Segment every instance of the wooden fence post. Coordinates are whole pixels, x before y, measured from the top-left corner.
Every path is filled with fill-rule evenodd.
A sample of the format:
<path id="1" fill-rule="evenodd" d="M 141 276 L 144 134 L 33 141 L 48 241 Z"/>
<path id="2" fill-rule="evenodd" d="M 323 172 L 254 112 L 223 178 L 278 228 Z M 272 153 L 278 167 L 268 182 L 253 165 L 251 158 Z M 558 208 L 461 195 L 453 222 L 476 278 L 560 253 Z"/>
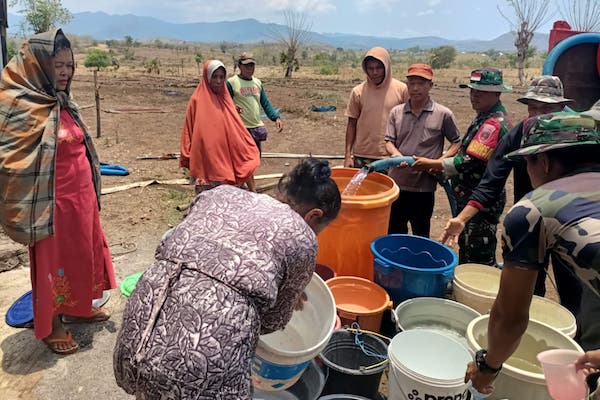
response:
<path id="1" fill-rule="evenodd" d="M 100 107 L 100 99 L 99 90 L 100 88 L 97 82 L 97 70 L 93 70 L 94 84 L 95 101 L 96 105 L 96 121 L 97 125 L 96 128 L 97 134 L 96 138 L 100 138 L 101 136 L 101 128 Z"/>

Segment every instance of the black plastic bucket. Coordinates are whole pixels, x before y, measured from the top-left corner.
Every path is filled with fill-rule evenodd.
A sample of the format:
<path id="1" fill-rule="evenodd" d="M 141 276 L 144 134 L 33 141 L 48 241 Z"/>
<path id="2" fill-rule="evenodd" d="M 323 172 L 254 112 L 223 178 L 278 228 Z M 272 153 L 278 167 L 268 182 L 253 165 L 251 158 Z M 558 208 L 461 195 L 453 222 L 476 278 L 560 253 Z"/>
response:
<path id="1" fill-rule="evenodd" d="M 388 365 L 387 354 L 387 344 L 376 336 L 363 332 L 358 337 L 363 341 L 365 349 L 369 352 L 386 356 L 385 359 L 366 354 L 355 341 L 355 333 L 343 329 L 334 331 L 328 344 L 320 354 L 321 361 L 328 369 L 328 376 L 321 395 L 336 394 L 342 393 L 363 396 L 370 399 L 379 398 L 378 390 L 382 374 Z"/>

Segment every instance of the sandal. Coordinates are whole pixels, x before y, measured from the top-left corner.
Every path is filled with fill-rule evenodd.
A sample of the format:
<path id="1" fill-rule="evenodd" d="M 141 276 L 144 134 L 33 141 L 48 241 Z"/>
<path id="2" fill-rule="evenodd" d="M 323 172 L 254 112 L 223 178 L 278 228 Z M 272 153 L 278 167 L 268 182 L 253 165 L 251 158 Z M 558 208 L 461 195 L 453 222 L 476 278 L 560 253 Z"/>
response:
<path id="1" fill-rule="evenodd" d="M 62 323 L 66 324 L 81 323 L 89 323 L 102 322 L 108 320 L 110 317 L 110 313 L 106 312 L 103 308 L 92 307 L 92 311 L 91 314 L 85 317 L 75 316 L 66 315 L 66 314 L 61 315 L 61 319 Z"/>
<path id="2" fill-rule="evenodd" d="M 62 355 L 67 355 L 72 354 L 78 351 L 79 347 L 78 343 L 73 340 L 72 334 L 70 331 L 66 331 L 67 335 L 65 338 L 47 338 L 41 339 L 51 351 L 57 354 Z M 70 345 L 66 348 L 62 348 L 57 345 L 64 344 Z"/>

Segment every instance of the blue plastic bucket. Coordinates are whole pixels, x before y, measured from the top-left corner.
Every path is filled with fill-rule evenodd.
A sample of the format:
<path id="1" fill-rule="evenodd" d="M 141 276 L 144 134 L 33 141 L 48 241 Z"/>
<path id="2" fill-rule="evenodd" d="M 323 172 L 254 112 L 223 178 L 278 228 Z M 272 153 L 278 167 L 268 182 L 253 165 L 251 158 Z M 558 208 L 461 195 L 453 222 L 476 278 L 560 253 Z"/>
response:
<path id="1" fill-rule="evenodd" d="M 455 267 L 458 262 L 458 257 L 450 248 L 436 241 L 424 237 L 401 234 L 395 234 L 378 237 L 371 244 L 371 250 L 374 256 L 374 264 L 375 282 L 386 290 L 396 305 L 405 300 L 418 297 L 444 297 L 448 283 L 452 281 Z"/>

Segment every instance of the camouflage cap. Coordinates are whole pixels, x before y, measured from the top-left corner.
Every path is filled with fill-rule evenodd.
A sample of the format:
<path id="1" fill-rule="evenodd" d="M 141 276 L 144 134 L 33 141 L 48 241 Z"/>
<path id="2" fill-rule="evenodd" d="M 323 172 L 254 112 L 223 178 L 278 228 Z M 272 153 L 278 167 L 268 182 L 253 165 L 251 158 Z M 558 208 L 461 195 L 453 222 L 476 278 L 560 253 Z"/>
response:
<path id="1" fill-rule="evenodd" d="M 540 102 L 553 104 L 567 102 L 572 102 L 575 100 L 564 98 L 564 92 L 562 82 L 558 76 L 544 75 L 543 76 L 535 77 L 530 84 L 525 95 L 516 100 L 527 105 L 529 100 L 535 100 Z"/>
<path id="2" fill-rule="evenodd" d="M 590 109 L 582 113 L 582 115 L 587 116 L 593 118 L 598 122 L 600 122 L 600 100 L 598 100 Z"/>
<path id="3" fill-rule="evenodd" d="M 568 147 L 586 145 L 600 145 L 600 130 L 596 129 L 596 124 L 594 119 L 577 112 L 559 112 L 531 118 L 525 121 L 523 126 L 524 138 L 521 148 L 506 155 L 507 158 L 513 158 L 535 154 Z"/>
<path id="4" fill-rule="evenodd" d="M 510 86 L 503 83 L 503 77 L 502 72 L 500 69 L 490 67 L 486 67 L 471 71 L 470 82 L 467 84 L 460 84 L 459 88 L 469 88 L 480 91 L 493 92 L 508 92 L 512 89 Z"/>

